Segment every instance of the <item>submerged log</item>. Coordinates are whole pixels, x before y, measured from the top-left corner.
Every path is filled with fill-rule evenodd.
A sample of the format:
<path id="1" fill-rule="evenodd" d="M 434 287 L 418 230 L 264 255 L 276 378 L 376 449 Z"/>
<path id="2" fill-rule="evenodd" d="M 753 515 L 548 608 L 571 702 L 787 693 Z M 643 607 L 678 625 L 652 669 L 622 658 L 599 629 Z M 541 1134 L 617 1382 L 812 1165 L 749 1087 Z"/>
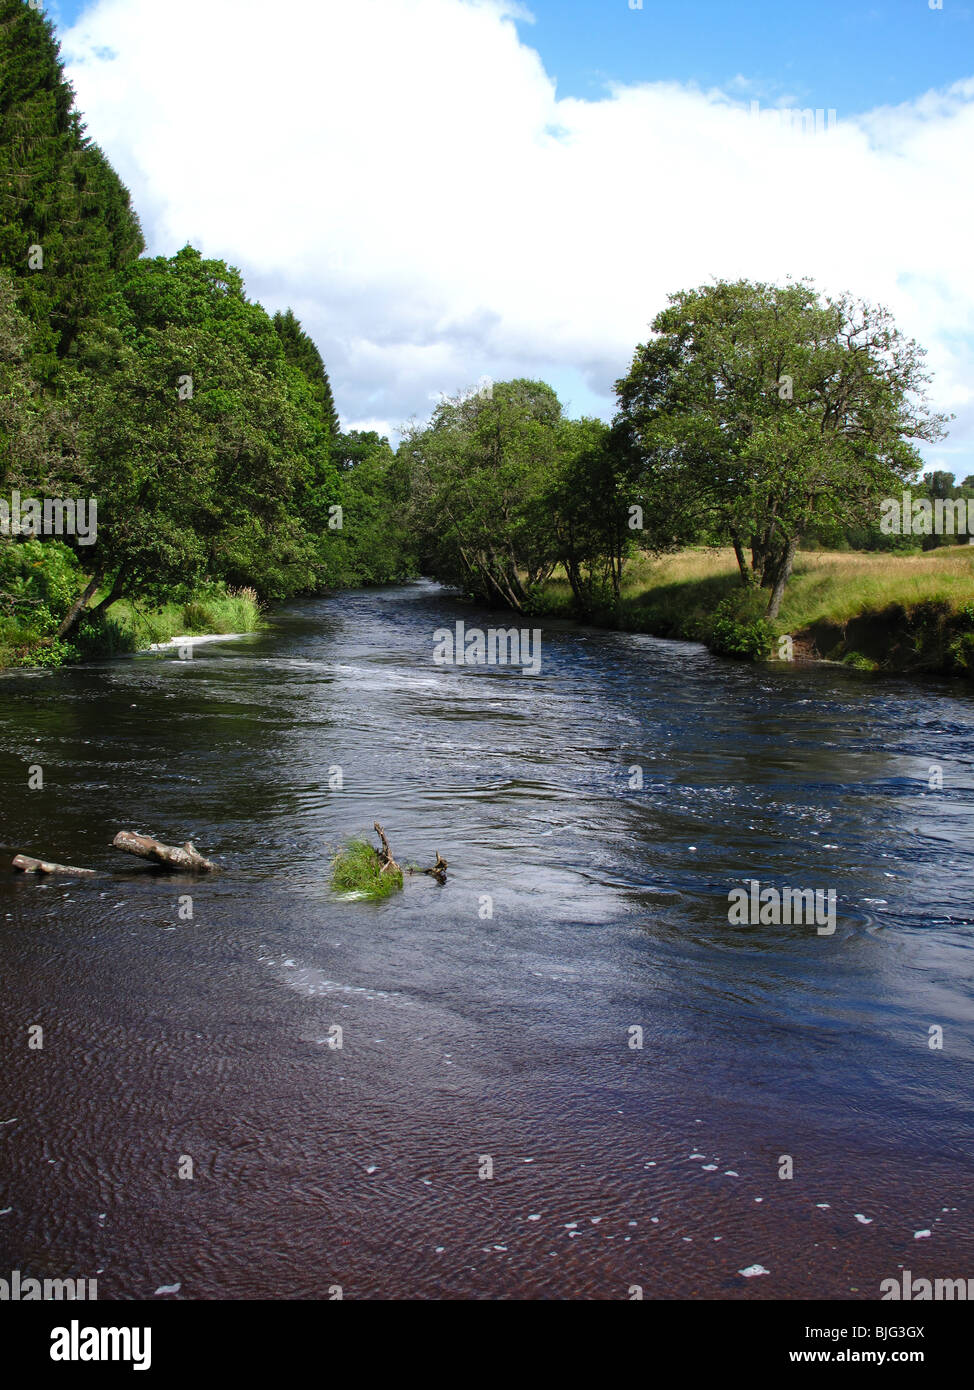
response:
<path id="1" fill-rule="evenodd" d="M 96 871 L 84 868 L 63 865 L 19 854 L 12 861 L 12 868 L 18 871 L 28 873 L 36 873 L 41 875 L 56 874 L 95 876 Z"/>
<path id="2" fill-rule="evenodd" d="M 448 867 L 448 863 L 436 850 L 436 860 L 433 866 L 428 868 L 422 868 L 410 867 L 409 874 L 424 874 L 434 877 L 439 884 L 445 884 L 447 879 L 446 871 Z"/>
<path id="3" fill-rule="evenodd" d="M 148 836 L 122 831 L 117 834 L 113 841 L 113 847 L 155 862 L 170 870 L 181 870 L 200 873 L 215 871 L 218 866 L 201 855 L 189 841 L 180 847 L 168 846 Z"/>
<path id="4" fill-rule="evenodd" d="M 382 846 L 382 850 L 375 850 L 376 855 L 380 862 L 380 872 L 388 872 L 402 874 L 402 870 L 393 857 L 389 843 L 383 828 L 376 820 L 374 828 L 380 839 Z M 446 875 L 447 863 L 437 851 L 435 864 L 430 868 L 421 869 L 414 866 L 408 868 L 409 874 L 426 874 L 433 877 L 441 884 L 446 883 Z"/>

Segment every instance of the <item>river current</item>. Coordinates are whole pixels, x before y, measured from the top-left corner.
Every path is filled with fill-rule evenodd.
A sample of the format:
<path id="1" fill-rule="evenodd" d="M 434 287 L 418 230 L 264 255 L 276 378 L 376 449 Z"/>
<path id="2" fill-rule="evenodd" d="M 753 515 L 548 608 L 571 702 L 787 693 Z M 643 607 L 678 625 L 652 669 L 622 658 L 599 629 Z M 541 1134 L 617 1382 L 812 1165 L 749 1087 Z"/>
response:
<path id="1" fill-rule="evenodd" d="M 974 703 L 961 685 L 872 679 L 828 665 L 759 667 L 723 661 L 695 645 L 543 621 L 541 671 L 433 663 L 436 629 L 511 624 L 425 582 L 289 604 L 258 634 L 81 668 L 0 674 L 0 1275 L 97 1277 L 99 1297 L 236 1298 L 410 1297 L 671 1298 L 876 1298 L 885 1277 L 974 1277 L 972 1086 L 974 1078 Z M 348 835 L 370 835 L 379 819 L 401 863 L 450 862 L 445 886 L 418 875 L 384 903 L 339 900 L 329 889 L 329 858 Z M 728 921 L 728 893 L 746 882 L 836 891 L 836 929 Z M 109 847 L 120 828 L 193 843 L 222 866 L 210 879 L 169 878 Z M 97 869 L 92 879 L 14 875 L 5 868 L 16 851 Z"/>

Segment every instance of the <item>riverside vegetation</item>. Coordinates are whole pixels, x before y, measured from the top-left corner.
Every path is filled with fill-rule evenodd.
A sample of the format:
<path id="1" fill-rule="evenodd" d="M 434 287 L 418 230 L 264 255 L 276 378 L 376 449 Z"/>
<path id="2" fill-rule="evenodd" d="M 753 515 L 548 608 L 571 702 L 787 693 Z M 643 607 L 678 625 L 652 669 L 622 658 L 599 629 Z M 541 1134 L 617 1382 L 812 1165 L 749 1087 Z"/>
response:
<path id="1" fill-rule="evenodd" d="M 397 867 L 393 872 L 383 872 L 382 862 L 373 846 L 362 840 L 352 839 L 333 858 L 331 884 L 334 891 L 341 894 L 348 894 L 372 900 L 380 900 L 403 888 L 403 872 Z"/>
<path id="2" fill-rule="evenodd" d="M 0 664 L 47 665 L 127 651 L 186 632 L 251 630 L 263 606 L 297 595 L 428 574 L 486 604 L 705 641 L 717 652 L 756 660 L 777 654 L 786 635 L 797 653 L 830 657 L 864 667 L 974 673 L 974 562 L 963 537 L 887 534 L 879 524 L 883 501 L 910 487 L 919 499 L 974 498 L 974 478 L 921 472 L 920 442 L 943 438 L 949 418 L 928 408 L 923 349 L 900 333 L 888 312 L 847 295 L 823 298 L 810 283 L 720 282 L 672 294 L 618 383 L 615 420 L 570 419 L 546 382 L 518 379 L 444 398 L 427 421 L 409 423 L 396 450 L 379 434 L 341 431 L 327 370 L 315 345 L 290 310 L 271 315 L 247 297 L 239 271 L 186 246 L 173 257 L 149 257 L 126 188 L 83 128 L 49 21 L 21 0 L 0 0 L 0 520 L 6 497 L 98 499 L 97 537 L 0 532 Z"/>
<path id="3" fill-rule="evenodd" d="M 625 630 L 700 641 L 724 655 L 754 660 L 777 658 L 782 636 L 790 636 L 796 657 L 831 659 L 861 670 L 974 675 L 974 548 L 946 546 L 924 552 L 899 554 L 812 550 L 799 554 L 777 623 L 766 621 L 761 599 L 741 592 L 733 549 L 694 547 L 669 556 L 636 555 L 626 571 L 619 606 L 604 619 Z M 574 606 L 568 581 L 556 574 L 539 597 L 539 608 L 551 615 L 572 615 Z"/>
<path id="4" fill-rule="evenodd" d="M 396 580 L 414 571 L 403 534 L 396 458 L 387 441 L 372 433 L 341 432 L 327 372 L 312 340 L 291 311 L 271 315 L 247 298 L 238 271 L 187 246 L 174 257 L 145 257 L 141 228 L 124 185 L 83 128 L 49 20 L 20 0 L 0 0 L 0 504 L 0 637 L 0 663 L 36 665 L 114 653 L 185 631 L 246 630 L 258 622 L 258 605 L 342 585 Z M 97 532 L 92 544 L 69 535 L 18 533 L 9 521 L 15 495 L 28 499 L 97 499 Z"/>

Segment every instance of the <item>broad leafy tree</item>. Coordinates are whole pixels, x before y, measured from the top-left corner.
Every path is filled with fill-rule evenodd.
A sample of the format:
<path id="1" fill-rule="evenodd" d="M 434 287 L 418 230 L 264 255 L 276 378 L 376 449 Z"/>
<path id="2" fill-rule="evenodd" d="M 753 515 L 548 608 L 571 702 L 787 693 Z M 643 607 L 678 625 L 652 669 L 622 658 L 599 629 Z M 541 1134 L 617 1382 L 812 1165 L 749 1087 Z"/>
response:
<path id="1" fill-rule="evenodd" d="M 424 538 L 424 566 L 438 577 L 461 585 L 484 601 L 499 602 L 522 612 L 529 606 L 532 588 L 549 576 L 557 558 L 546 497 L 560 456 L 562 410 L 554 390 L 543 382 L 518 379 L 441 401 L 427 426 L 408 430 L 402 447 L 411 476 L 413 514 Z"/>
<path id="2" fill-rule="evenodd" d="M 878 501 L 914 476 L 921 464 L 915 441 L 941 437 L 945 418 L 925 409 L 923 350 L 898 332 L 888 311 L 846 297 L 822 300 L 807 282 L 776 286 L 741 280 L 674 294 L 652 325 L 655 337 L 637 348 L 629 374 L 618 383 L 619 424 L 642 459 L 646 477 L 700 525 L 708 525 L 735 548 L 743 581 L 769 590 L 768 617 L 776 618 L 801 537 L 816 524 L 852 524 L 878 514 Z"/>

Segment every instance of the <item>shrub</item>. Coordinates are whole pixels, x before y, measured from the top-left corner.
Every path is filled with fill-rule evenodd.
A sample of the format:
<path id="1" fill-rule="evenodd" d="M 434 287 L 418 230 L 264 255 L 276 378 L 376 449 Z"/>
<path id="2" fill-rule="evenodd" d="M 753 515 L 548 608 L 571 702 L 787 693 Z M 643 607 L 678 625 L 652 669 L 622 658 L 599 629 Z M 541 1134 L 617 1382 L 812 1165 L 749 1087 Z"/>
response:
<path id="1" fill-rule="evenodd" d="M 80 653 L 77 647 L 72 644 L 59 639 L 55 639 L 48 644 L 35 648 L 20 658 L 20 666 L 34 668 L 55 669 L 80 659 Z"/>
<path id="2" fill-rule="evenodd" d="M 77 647 L 82 661 L 102 660 L 133 652 L 136 647 L 134 632 L 116 619 L 103 614 L 93 615 L 80 621 L 76 634 Z"/>
<path id="3" fill-rule="evenodd" d="M 734 658 L 755 661 L 768 659 L 772 653 L 775 631 L 773 625 L 763 618 L 749 615 L 740 616 L 741 600 L 732 598 L 719 603 L 710 627 L 708 646 L 716 653 Z"/>
<path id="4" fill-rule="evenodd" d="M 951 642 L 948 648 L 948 655 L 951 669 L 970 676 L 974 676 L 974 631 L 967 631 L 958 634 Z"/>
<path id="5" fill-rule="evenodd" d="M 855 651 L 850 651 L 843 656 L 841 664 L 854 670 L 872 672 L 878 669 L 876 662 Z"/>

